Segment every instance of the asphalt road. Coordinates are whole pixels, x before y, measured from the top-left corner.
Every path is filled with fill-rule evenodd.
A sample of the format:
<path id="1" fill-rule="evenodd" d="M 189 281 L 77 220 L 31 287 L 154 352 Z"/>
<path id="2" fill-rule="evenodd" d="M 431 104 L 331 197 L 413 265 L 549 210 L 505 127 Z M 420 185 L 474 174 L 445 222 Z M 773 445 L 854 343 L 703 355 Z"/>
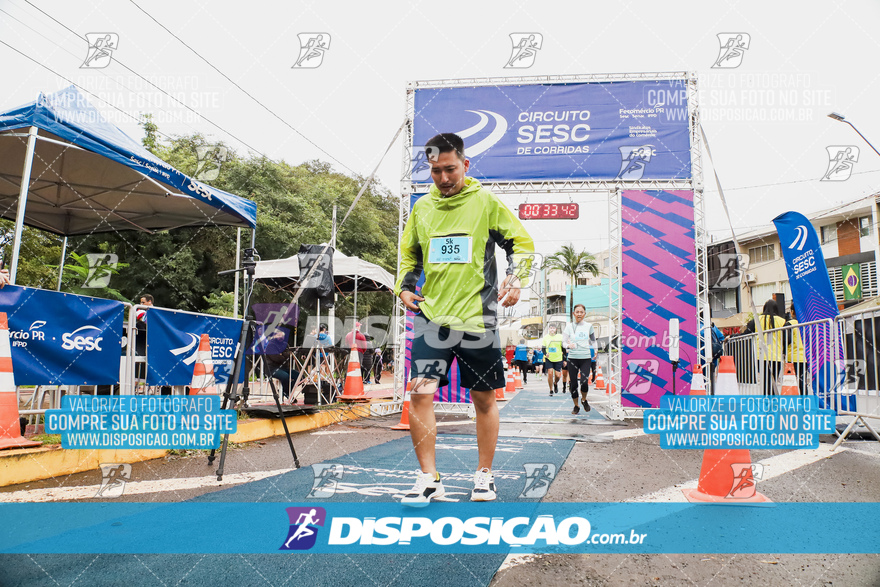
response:
<path id="1" fill-rule="evenodd" d="M 522 393 L 531 401 L 516 413 L 504 406 L 501 411 L 501 436 L 571 438 L 577 442 L 544 496 L 544 502 L 666 501 L 680 499 L 680 487 L 694 484 L 700 470 L 702 451 L 661 450 L 657 437 L 641 434 L 641 421 L 612 422 L 601 417 L 606 396 L 592 391 L 593 412 L 572 417 L 569 396 L 547 396 L 545 382 L 531 378 Z M 813 555 L 709 553 L 640 555 L 616 554 L 545 555 L 510 557 L 496 574 L 492 586 L 549 585 L 627 585 L 845 585 L 855 587 L 880 585 L 880 554 L 817 554 Z M 833 453 L 828 450 L 833 438 L 827 437 L 818 451 L 752 451 L 752 461 L 765 463 L 765 476 L 757 489 L 775 502 L 880 502 L 880 444 L 870 441 L 851 441 Z M 218 484 L 203 452 L 196 451 L 132 465 L 130 489 L 118 501 L 178 501 L 293 468 L 293 464 L 286 439 L 276 438 L 234 447 L 228 454 L 224 481 Z M 347 422 L 293 437 L 303 467 L 409 435 L 389 428 L 400 420 L 398 415 Z M 49 501 L 76 499 L 91 500 L 101 480 L 100 472 L 94 471 L 0 489 L 0 500 Z M 464 415 L 441 415 L 439 435 L 475 434 L 475 424 Z M 876 524 L 877 520 L 851 520 L 846 532 L 829 529 L 827 539 L 864 547 L 859 534 L 860 524 Z"/>

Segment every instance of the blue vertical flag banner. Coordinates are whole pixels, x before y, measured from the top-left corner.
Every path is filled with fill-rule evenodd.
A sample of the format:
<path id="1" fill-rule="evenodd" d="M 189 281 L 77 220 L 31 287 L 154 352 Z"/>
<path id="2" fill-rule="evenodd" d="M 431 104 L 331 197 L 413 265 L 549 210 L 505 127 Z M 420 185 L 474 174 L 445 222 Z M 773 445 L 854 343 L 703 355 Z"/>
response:
<path id="1" fill-rule="evenodd" d="M 0 292 L 0 312 L 7 313 L 15 381 L 17 385 L 110 385 L 119 383 L 124 304 L 117 301 L 26 287 L 7 285 Z"/>
<path id="2" fill-rule="evenodd" d="M 147 311 L 147 385 L 189 385 L 192 381 L 195 361 L 202 333 L 209 335 L 215 379 L 220 386 L 225 385 L 231 373 L 242 326 L 242 320 L 202 315 L 150 307 Z M 239 382 L 243 382 L 244 370 L 243 368 Z"/>
<path id="3" fill-rule="evenodd" d="M 773 221 L 777 229 L 791 289 L 792 299 L 799 323 L 835 318 L 839 313 L 824 257 L 815 229 L 807 218 L 798 212 L 790 211 L 777 216 Z M 813 379 L 813 388 L 820 400 L 820 407 L 834 407 L 832 397 L 842 378 L 838 375 L 843 372 L 843 348 L 838 344 L 831 354 L 827 352 L 829 344 L 833 344 L 834 338 L 829 328 L 821 326 L 800 333 L 819 340 L 805 340 L 807 358 Z M 841 409 L 855 409 L 855 395 L 841 396 Z"/>

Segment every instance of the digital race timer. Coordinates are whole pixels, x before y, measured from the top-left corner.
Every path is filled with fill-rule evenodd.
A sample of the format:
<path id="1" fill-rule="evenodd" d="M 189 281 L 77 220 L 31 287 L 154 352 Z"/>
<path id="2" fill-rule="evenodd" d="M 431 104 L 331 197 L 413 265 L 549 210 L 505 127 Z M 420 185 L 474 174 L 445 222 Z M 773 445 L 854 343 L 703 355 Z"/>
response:
<path id="1" fill-rule="evenodd" d="M 554 203 L 552 204 L 522 204 L 518 207 L 519 217 L 521 220 L 530 219 L 579 219 L 579 204 L 575 203 Z"/>

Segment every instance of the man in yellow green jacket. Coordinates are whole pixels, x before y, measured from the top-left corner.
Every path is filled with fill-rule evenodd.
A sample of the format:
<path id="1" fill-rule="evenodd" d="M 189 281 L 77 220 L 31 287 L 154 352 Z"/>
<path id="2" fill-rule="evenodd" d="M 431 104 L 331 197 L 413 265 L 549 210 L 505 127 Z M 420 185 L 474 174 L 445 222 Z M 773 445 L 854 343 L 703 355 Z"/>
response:
<path id="1" fill-rule="evenodd" d="M 448 372 L 453 359 L 457 359 L 463 387 L 469 388 L 475 408 L 479 459 L 471 501 L 490 501 L 496 498 L 494 479 L 491 468 L 498 436 L 499 419 L 494 390 L 504 387 L 503 357 L 497 330 L 497 307 L 500 301 L 506 308 L 519 302 L 520 288 L 526 285 L 534 244 L 519 220 L 498 198 L 475 179 L 465 175 L 469 167 L 462 138 L 452 133 L 443 133 L 428 140 L 426 149 L 434 187 L 414 205 L 401 239 L 399 268 L 395 291 L 407 309 L 415 312 L 411 361 L 410 427 L 413 444 L 421 470 L 413 489 L 404 495 L 402 504 L 421 507 L 446 494 L 435 463 L 436 422 L 433 409 L 433 397 L 437 387 L 448 384 Z M 505 278 L 499 289 L 495 256 L 495 245 L 504 249 L 508 262 Z M 423 273 L 425 278 L 420 294 L 416 295 L 416 284 Z"/>

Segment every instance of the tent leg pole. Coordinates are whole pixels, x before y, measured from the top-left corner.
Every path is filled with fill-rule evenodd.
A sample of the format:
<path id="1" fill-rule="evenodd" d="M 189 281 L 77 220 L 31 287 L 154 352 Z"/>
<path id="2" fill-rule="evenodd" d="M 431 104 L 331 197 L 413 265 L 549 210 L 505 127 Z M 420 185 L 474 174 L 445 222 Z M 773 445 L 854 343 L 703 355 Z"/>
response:
<path id="1" fill-rule="evenodd" d="M 32 166 L 38 129 L 34 126 L 29 128 L 27 145 L 20 184 L 18 207 L 16 216 L 15 235 L 13 250 L 12 262 L 10 270 L 10 283 L 16 284 L 16 279 L 22 236 L 25 213 Z"/>
<path id="2" fill-rule="evenodd" d="M 64 270 L 64 265 L 66 257 L 66 253 L 68 242 L 68 237 L 64 236 L 63 242 L 57 282 L 56 291 L 60 291 L 61 289 L 63 272 Z"/>
<path id="3" fill-rule="evenodd" d="M 240 272 L 235 272 L 234 291 L 234 299 L 233 310 L 234 314 L 232 318 L 237 319 L 239 315 L 239 294 Z M 237 230 L 236 247 L 235 264 L 235 268 L 239 268 L 241 265 L 241 230 L 240 226 Z"/>

